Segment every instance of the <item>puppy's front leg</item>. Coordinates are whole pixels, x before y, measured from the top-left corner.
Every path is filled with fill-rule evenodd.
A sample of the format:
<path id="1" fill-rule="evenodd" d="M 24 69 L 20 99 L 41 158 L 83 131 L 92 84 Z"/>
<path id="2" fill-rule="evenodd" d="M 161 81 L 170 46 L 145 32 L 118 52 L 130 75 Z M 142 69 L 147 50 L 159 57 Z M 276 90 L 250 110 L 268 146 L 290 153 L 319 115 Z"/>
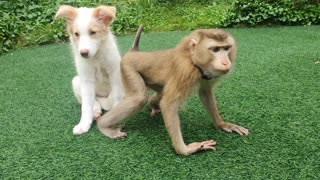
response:
<path id="1" fill-rule="evenodd" d="M 217 129 L 221 129 L 229 133 L 234 132 L 232 131 L 236 132 L 241 135 L 249 135 L 249 130 L 235 124 L 229 123 L 224 121 L 220 115 L 219 112 L 217 104 L 216 99 L 210 85 L 202 85 L 200 89 L 199 94 L 201 100 L 203 104 L 206 108 L 212 118 L 213 118 L 214 122 L 215 125 Z"/>
<path id="2" fill-rule="evenodd" d="M 117 55 L 117 54 L 112 55 L 114 56 L 113 61 L 105 67 L 106 72 L 107 71 L 109 82 L 110 82 L 111 90 L 107 98 L 102 101 L 100 101 L 101 103 L 102 108 L 107 111 L 114 107 L 123 99 L 124 95 L 123 83 L 122 83 L 120 66 L 120 62 L 119 62 L 121 58 L 119 54 L 119 58 Z"/>
<path id="3" fill-rule="evenodd" d="M 121 72 L 120 67 L 113 67 L 115 68 L 111 71 L 110 76 L 111 91 L 110 94 L 112 98 L 113 105 L 112 105 L 113 107 L 117 105 L 123 98 L 124 94 L 123 86 L 121 76 Z"/>
<path id="4" fill-rule="evenodd" d="M 160 103 L 160 107 L 162 112 L 165 123 L 165 125 L 171 138 L 174 147 L 176 152 L 179 154 L 187 156 L 196 152 L 204 150 L 215 150 L 214 146 L 216 145 L 216 142 L 212 140 L 200 142 L 195 142 L 188 145 L 185 144 L 182 135 L 180 125 L 180 121 L 178 113 L 179 105 L 178 101 L 171 103 L 168 102 L 166 98 L 163 98 Z"/>
<path id="5" fill-rule="evenodd" d="M 81 119 L 78 125 L 77 125 L 73 128 L 73 132 L 75 135 L 79 135 L 87 132 L 90 128 L 92 123 L 93 117 L 93 109 L 95 98 L 95 82 L 94 78 L 84 77 L 80 77 L 80 87 L 82 100 L 81 111 Z"/>

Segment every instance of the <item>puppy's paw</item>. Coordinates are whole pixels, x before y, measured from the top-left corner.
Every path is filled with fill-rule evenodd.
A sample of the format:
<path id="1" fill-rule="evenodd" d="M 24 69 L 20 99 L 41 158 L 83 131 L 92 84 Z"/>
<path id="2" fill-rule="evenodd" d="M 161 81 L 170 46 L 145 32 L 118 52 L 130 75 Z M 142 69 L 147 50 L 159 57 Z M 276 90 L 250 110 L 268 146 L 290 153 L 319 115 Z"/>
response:
<path id="1" fill-rule="evenodd" d="M 88 132 L 91 126 L 91 124 L 89 123 L 80 123 L 74 127 L 73 130 L 73 134 L 76 135 L 84 134 L 84 133 Z"/>

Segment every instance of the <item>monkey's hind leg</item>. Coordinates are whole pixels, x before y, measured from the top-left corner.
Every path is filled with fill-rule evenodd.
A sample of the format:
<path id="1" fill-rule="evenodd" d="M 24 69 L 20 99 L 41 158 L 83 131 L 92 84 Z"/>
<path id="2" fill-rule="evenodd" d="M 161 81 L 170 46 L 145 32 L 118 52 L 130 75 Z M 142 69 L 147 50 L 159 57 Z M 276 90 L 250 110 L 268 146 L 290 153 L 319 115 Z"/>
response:
<path id="1" fill-rule="evenodd" d="M 161 113 L 161 110 L 159 104 L 162 97 L 162 94 L 161 94 L 157 92 L 155 93 L 150 97 L 149 101 L 150 107 L 151 105 L 152 110 L 150 115 L 154 117 L 155 116 L 160 113 Z"/>
<path id="2" fill-rule="evenodd" d="M 124 65 L 120 68 L 122 68 L 122 74 L 124 86 L 126 90 L 126 94 L 125 98 L 121 101 L 114 107 L 108 112 L 100 118 L 97 122 L 99 130 L 105 135 L 109 137 L 114 139 L 123 138 L 127 137 L 127 133 L 121 132 L 122 128 L 119 124 L 127 118 L 131 116 L 137 112 L 144 107 L 147 102 L 148 98 L 147 93 L 147 89 L 143 80 L 139 73 L 138 73 L 133 69 Z"/>

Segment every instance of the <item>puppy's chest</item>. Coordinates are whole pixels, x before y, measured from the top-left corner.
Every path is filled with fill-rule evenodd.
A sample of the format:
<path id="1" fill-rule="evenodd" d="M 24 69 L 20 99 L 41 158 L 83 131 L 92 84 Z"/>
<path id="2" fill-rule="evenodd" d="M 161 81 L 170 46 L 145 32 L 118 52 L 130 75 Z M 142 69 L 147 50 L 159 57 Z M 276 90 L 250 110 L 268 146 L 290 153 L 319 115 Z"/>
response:
<path id="1" fill-rule="evenodd" d="M 107 68 L 106 68 L 103 66 L 96 66 L 95 69 L 95 77 L 98 83 L 108 83 L 109 81 L 109 77 L 108 73 Z"/>

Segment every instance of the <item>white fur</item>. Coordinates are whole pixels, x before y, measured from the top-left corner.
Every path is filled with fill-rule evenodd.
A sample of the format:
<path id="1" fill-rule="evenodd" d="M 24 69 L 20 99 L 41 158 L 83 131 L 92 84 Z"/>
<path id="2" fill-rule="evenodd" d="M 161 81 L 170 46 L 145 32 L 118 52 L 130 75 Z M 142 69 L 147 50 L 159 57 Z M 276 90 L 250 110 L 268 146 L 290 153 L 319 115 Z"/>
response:
<path id="1" fill-rule="evenodd" d="M 80 35 L 78 41 L 74 36 L 70 35 L 70 40 L 75 60 L 75 64 L 78 75 L 73 78 L 72 83 L 74 93 L 79 103 L 81 103 L 81 118 L 79 123 L 73 129 L 73 134 L 78 135 L 87 132 L 90 128 L 94 117 L 96 119 L 100 117 L 102 113 L 101 108 L 109 110 L 119 102 L 123 97 L 123 91 L 120 70 L 120 63 L 121 57 L 116 44 L 115 38 L 109 30 L 102 38 L 98 38 L 92 39 L 89 33 L 90 23 L 92 20 L 93 9 L 89 8 L 78 8 L 78 15 L 75 20 L 74 24 L 77 28 L 78 32 Z M 90 51 L 87 58 L 81 56 L 80 51 L 84 49 Z"/>

